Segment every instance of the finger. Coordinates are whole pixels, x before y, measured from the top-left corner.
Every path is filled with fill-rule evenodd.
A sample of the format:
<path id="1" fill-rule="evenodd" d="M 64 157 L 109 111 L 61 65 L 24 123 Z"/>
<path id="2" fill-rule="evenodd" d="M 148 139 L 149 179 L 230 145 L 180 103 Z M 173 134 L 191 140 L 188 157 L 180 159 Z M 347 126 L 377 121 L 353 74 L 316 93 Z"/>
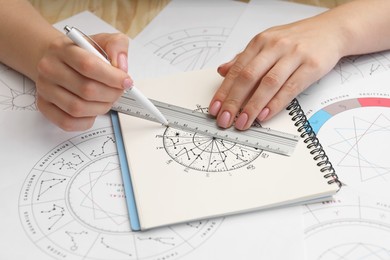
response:
<path id="1" fill-rule="evenodd" d="M 38 109 L 40 110 L 45 117 L 55 124 L 61 128 L 66 131 L 83 131 L 88 129 L 92 127 L 94 123 L 96 117 L 88 117 L 76 118 L 71 116 L 63 111 L 52 103 L 48 102 L 38 95 L 37 102 Z"/>
<path id="2" fill-rule="evenodd" d="M 308 87 L 314 82 L 320 78 L 317 70 L 307 65 L 301 65 L 294 73 L 286 82 L 276 95 L 271 99 L 267 106 L 270 112 L 262 121 L 268 120 L 278 113 L 283 109 L 300 93 Z"/>
<path id="3" fill-rule="evenodd" d="M 226 63 L 222 64 L 217 68 L 217 72 L 223 77 L 225 77 L 228 72 L 233 64 L 235 63 L 239 55 L 238 53 L 232 60 Z"/>
<path id="4" fill-rule="evenodd" d="M 128 74 L 123 71 L 108 64 L 96 56 L 85 50 L 75 45 L 70 45 L 62 54 L 62 59 L 68 66 L 72 68 L 79 73 L 88 78 L 93 79 L 113 88 L 124 89 L 131 87 L 127 84 L 133 83 L 128 75 Z M 127 81 L 131 81 L 130 83 Z"/>
<path id="5" fill-rule="evenodd" d="M 75 95 L 64 88 L 63 87 L 46 82 L 43 80 L 37 80 L 37 90 L 39 95 L 44 99 L 49 102 L 55 104 L 59 108 L 68 114 L 73 117 L 87 117 L 105 114 L 111 109 L 112 103 L 104 102 L 86 101 Z"/>
<path id="6" fill-rule="evenodd" d="M 222 103 L 228 95 L 233 82 L 234 82 L 236 76 L 241 70 L 244 65 L 241 63 L 243 59 L 238 59 L 232 66 L 222 82 L 221 86 L 218 89 L 214 95 L 209 105 L 209 112 L 212 116 L 216 116 L 219 114 L 222 104 Z"/>
<path id="7" fill-rule="evenodd" d="M 253 39 L 248 45 L 244 51 L 236 56 L 235 60 L 229 69 L 221 85 L 214 95 L 209 105 L 209 113 L 213 116 L 217 116 L 220 112 L 221 107 L 223 102 L 228 95 L 231 88 L 236 78 L 244 67 L 245 67 L 260 50 L 262 46 L 255 41 Z"/>
<path id="8" fill-rule="evenodd" d="M 281 58 L 269 71 L 265 73 L 257 87 L 250 97 L 245 105 L 242 110 L 235 123 L 235 127 L 240 130 L 244 130 L 249 128 L 257 117 L 260 121 L 264 115 L 267 116 L 268 112 L 268 108 L 264 109 L 269 102 L 281 88 L 292 74 L 294 73 L 301 63 L 301 60 L 296 58 L 295 56 L 289 55 L 289 56 Z"/>
<path id="9" fill-rule="evenodd" d="M 209 113 L 213 116 L 217 116 L 220 114 L 221 110 L 222 104 L 228 96 L 236 78 L 237 78 L 239 74 L 246 65 L 250 60 L 250 57 L 247 55 L 243 55 L 237 59 L 231 67 L 223 80 L 221 85 L 218 89 L 211 101 L 209 107 Z"/>
<path id="10" fill-rule="evenodd" d="M 46 81 L 50 81 L 57 85 L 62 86 L 71 92 L 83 99 L 87 101 L 114 102 L 123 93 L 123 89 L 110 88 L 97 81 L 92 80 L 81 75 L 65 64 L 60 62 L 51 62 L 41 61 L 39 68 L 40 74 L 45 76 L 47 78 Z M 58 73 L 59 70 L 62 73 Z"/>
<path id="11" fill-rule="evenodd" d="M 235 115 L 237 115 L 239 111 L 244 103 L 253 92 L 257 85 L 259 81 L 263 76 L 276 62 L 279 57 L 280 53 L 274 52 L 264 51 L 259 54 L 247 65 L 243 68 L 237 76 L 232 84 L 235 84 L 230 89 L 229 93 L 224 100 L 219 113 L 217 117 L 217 124 L 221 127 L 229 127 L 233 123 Z M 229 117 L 226 115 L 232 115 Z"/>
<path id="12" fill-rule="evenodd" d="M 127 56 L 128 58 L 129 39 L 126 35 L 119 33 L 114 34 L 100 34 L 92 36 L 93 39 L 105 50 L 109 57 L 112 65 L 126 72 L 128 71 L 128 63 Z"/>

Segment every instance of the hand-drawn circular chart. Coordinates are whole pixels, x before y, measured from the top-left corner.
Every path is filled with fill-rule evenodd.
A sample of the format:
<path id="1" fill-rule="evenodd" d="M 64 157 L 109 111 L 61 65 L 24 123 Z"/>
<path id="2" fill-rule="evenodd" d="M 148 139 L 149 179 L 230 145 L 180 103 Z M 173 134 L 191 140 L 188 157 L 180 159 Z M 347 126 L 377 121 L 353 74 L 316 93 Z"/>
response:
<path id="1" fill-rule="evenodd" d="M 247 166 L 261 154 L 262 150 L 257 149 L 235 143 L 221 139 L 188 132 L 168 127 L 165 131 L 162 137 L 163 141 L 163 145 L 166 151 L 172 159 L 186 168 L 198 171 L 203 171 L 208 173 L 230 171 Z"/>
<path id="2" fill-rule="evenodd" d="M 142 232 L 131 232 L 128 217 L 123 186 L 113 131 L 111 127 L 107 127 L 87 132 L 66 141 L 51 150 L 38 161 L 28 175 L 21 191 L 19 201 L 19 212 L 22 225 L 33 243 L 45 253 L 57 259 L 177 259 L 193 251 L 214 234 L 222 222 L 222 219 L 218 219 L 194 222 Z"/>
<path id="3" fill-rule="evenodd" d="M 207 62 L 217 54 L 227 39 L 231 31 L 231 29 L 219 27 L 198 27 L 196 28 L 182 30 L 163 35 L 145 44 L 145 47 L 149 49 L 160 58 L 169 62 L 170 64 L 178 67 L 185 71 L 200 69 L 204 67 Z"/>
<path id="4" fill-rule="evenodd" d="M 306 207 L 304 214 L 305 224 L 305 239 L 308 259 L 331 260 L 345 260 L 368 259 L 373 260 L 386 259 L 390 259 L 390 204 L 370 199 L 355 196 L 347 197 L 336 196 L 334 200 L 322 203 L 313 204 Z"/>
<path id="5" fill-rule="evenodd" d="M 390 190 L 388 189 L 390 178 L 390 162 L 388 152 L 390 145 L 390 99 L 386 98 L 364 98 L 347 99 L 334 103 L 323 108 L 310 117 L 309 121 L 317 134 L 327 153 L 341 181 L 355 188 L 362 190 L 368 193 L 373 192 L 382 192 L 381 195 L 388 195 L 390 198 Z"/>
<path id="6" fill-rule="evenodd" d="M 221 139 L 188 132 L 168 127 L 165 131 L 163 137 L 163 143 L 166 151 L 172 159 L 186 168 L 194 170 L 208 172 L 208 173 L 230 171 L 249 165 L 253 161 L 261 154 L 261 150 L 238 144 Z"/>
<path id="7" fill-rule="evenodd" d="M 36 94 L 35 86 L 34 82 L 29 79 L 21 74 L 6 66 L 0 63 L 0 110 L 29 110 L 33 111 L 37 110 L 35 92 Z"/>
<path id="8" fill-rule="evenodd" d="M 157 138 L 162 138 L 163 147 L 172 160 L 184 166 L 186 171 L 192 170 L 205 172 L 208 176 L 214 172 L 227 172 L 244 167 L 253 170 L 254 166 L 250 164 L 263 153 L 264 151 L 247 146 L 224 140 L 219 138 L 215 138 L 174 128 L 168 127 L 161 136 L 157 136 Z M 208 108 L 197 105 L 195 111 L 203 113 L 208 113 Z"/>

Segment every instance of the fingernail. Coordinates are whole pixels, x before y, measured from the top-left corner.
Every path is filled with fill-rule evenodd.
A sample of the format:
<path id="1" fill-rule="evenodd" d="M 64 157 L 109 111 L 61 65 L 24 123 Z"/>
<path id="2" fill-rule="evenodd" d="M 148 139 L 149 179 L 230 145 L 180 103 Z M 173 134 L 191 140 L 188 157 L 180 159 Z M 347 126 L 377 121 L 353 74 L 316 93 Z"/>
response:
<path id="1" fill-rule="evenodd" d="M 248 115 L 245 113 L 241 113 L 237 119 L 235 123 L 235 127 L 240 130 L 243 130 L 248 120 Z"/>
<path id="2" fill-rule="evenodd" d="M 222 70 L 221 72 L 223 66 L 227 64 L 225 63 L 223 64 L 222 64 L 217 68 L 217 72 L 220 74 L 222 74 Z"/>
<path id="3" fill-rule="evenodd" d="M 123 82 L 123 83 L 122 85 L 125 90 L 127 90 L 131 89 L 133 85 L 133 81 L 129 78 L 126 78 Z"/>
<path id="4" fill-rule="evenodd" d="M 118 56 L 118 65 L 120 69 L 126 72 L 128 72 L 128 66 L 127 55 L 124 53 L 120 53 Z"/>
<path id="5" fill-rule="evenodd" d="M 257 117 L 257 118 L 259 121 L 263 121 L 268 115 L 270 111 L 269 108 L 265 107 L 267 108 L 265 108 L 261 111 Z"/>
<path id="6" fill-rule="evenodd" d="M 230 113 L 228 111 L 224 111 L 219 118 L 218 123 L 219 126 L 223 128 L 227 128 L 229 125 L 231 117 Z"/>
<path id="7" fill-rule="evenodd" d="M 209 114 L 213 115 L 211 116 L 216 116 L 218 113 L 221 107 L 221 102 L 219 101 L 215 101 L 211 106 L 209 109 Z"/>

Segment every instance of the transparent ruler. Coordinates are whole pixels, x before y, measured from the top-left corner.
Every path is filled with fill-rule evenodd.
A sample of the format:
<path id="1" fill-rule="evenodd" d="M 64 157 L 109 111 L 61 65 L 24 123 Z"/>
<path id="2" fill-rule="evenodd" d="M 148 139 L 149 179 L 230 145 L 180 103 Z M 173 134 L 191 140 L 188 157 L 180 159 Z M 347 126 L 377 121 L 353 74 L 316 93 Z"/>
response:
<path id="1" fill-rule="evenodd" d="M 154 100 L 151 99 L 152 103 L 158 108 L 168 121 L 170 127 L 208 136 L 225 140 L 267 151 L 288 156 L 293 154 L 295 148 L 299 140 L 299 136 L 266 128 L 256 127 L 252 127 L 244 131 L 240 131 L 232 127 L 225 129 L 219 128 L 216 124 L 216 120 L 207 114 Z M 112 110 L 153 121 L 158 122 L 155 118 L 132 98 L 129 94 L 126 93 L 113 105 Z"/>

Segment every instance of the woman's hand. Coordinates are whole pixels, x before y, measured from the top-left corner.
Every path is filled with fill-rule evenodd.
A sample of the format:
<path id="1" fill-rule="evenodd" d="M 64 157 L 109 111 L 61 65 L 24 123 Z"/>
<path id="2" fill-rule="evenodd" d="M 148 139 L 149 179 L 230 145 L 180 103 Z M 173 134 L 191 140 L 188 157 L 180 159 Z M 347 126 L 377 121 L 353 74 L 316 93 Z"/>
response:
<path id="1" fill-rule="evenodd" d="M 66 131 L 75 131 L 86 130 L 92 126 L 97 115 L 101 115 L 107 113 L 110 109 L 112 105 L 122 94 L 124 90 L 132 87 L 132 80 L 127 73 L 127 67 L 128 37 L 122 34 L 99 34 L 92 37 L 105 51 L 108 55 L 112 65 L 107 64 L 95 55 L 75 45 L 68 37 L 64 36 L 59 37 L 53 40 L 38 63 L 38 73 L 36 81 L 37 93 L 37 105 L 39 109 L 47 118 Z"/>
<path id="2" fill-rule="evenodd" d="M 343 45 L 344 37 L 338 27 L 337 22 L 318 16 L 290 24 L 271 28 L 257 35 L 252 39 L 243 52 L 236 56 L 234 60 L 219 67 L 218 72 L 225 78 L 210 103 L 209 110 L 211 115 L 217 116 L 217 123 L 220 127 L 227 128 L 234 124 L 237 129 L 244 130 L 250 127 L 254 120 L 263 121 L 269 119 L 280 111 L 296 96 L 314 82 L 330 71 L 341 57 L 341 49 Z"/>

